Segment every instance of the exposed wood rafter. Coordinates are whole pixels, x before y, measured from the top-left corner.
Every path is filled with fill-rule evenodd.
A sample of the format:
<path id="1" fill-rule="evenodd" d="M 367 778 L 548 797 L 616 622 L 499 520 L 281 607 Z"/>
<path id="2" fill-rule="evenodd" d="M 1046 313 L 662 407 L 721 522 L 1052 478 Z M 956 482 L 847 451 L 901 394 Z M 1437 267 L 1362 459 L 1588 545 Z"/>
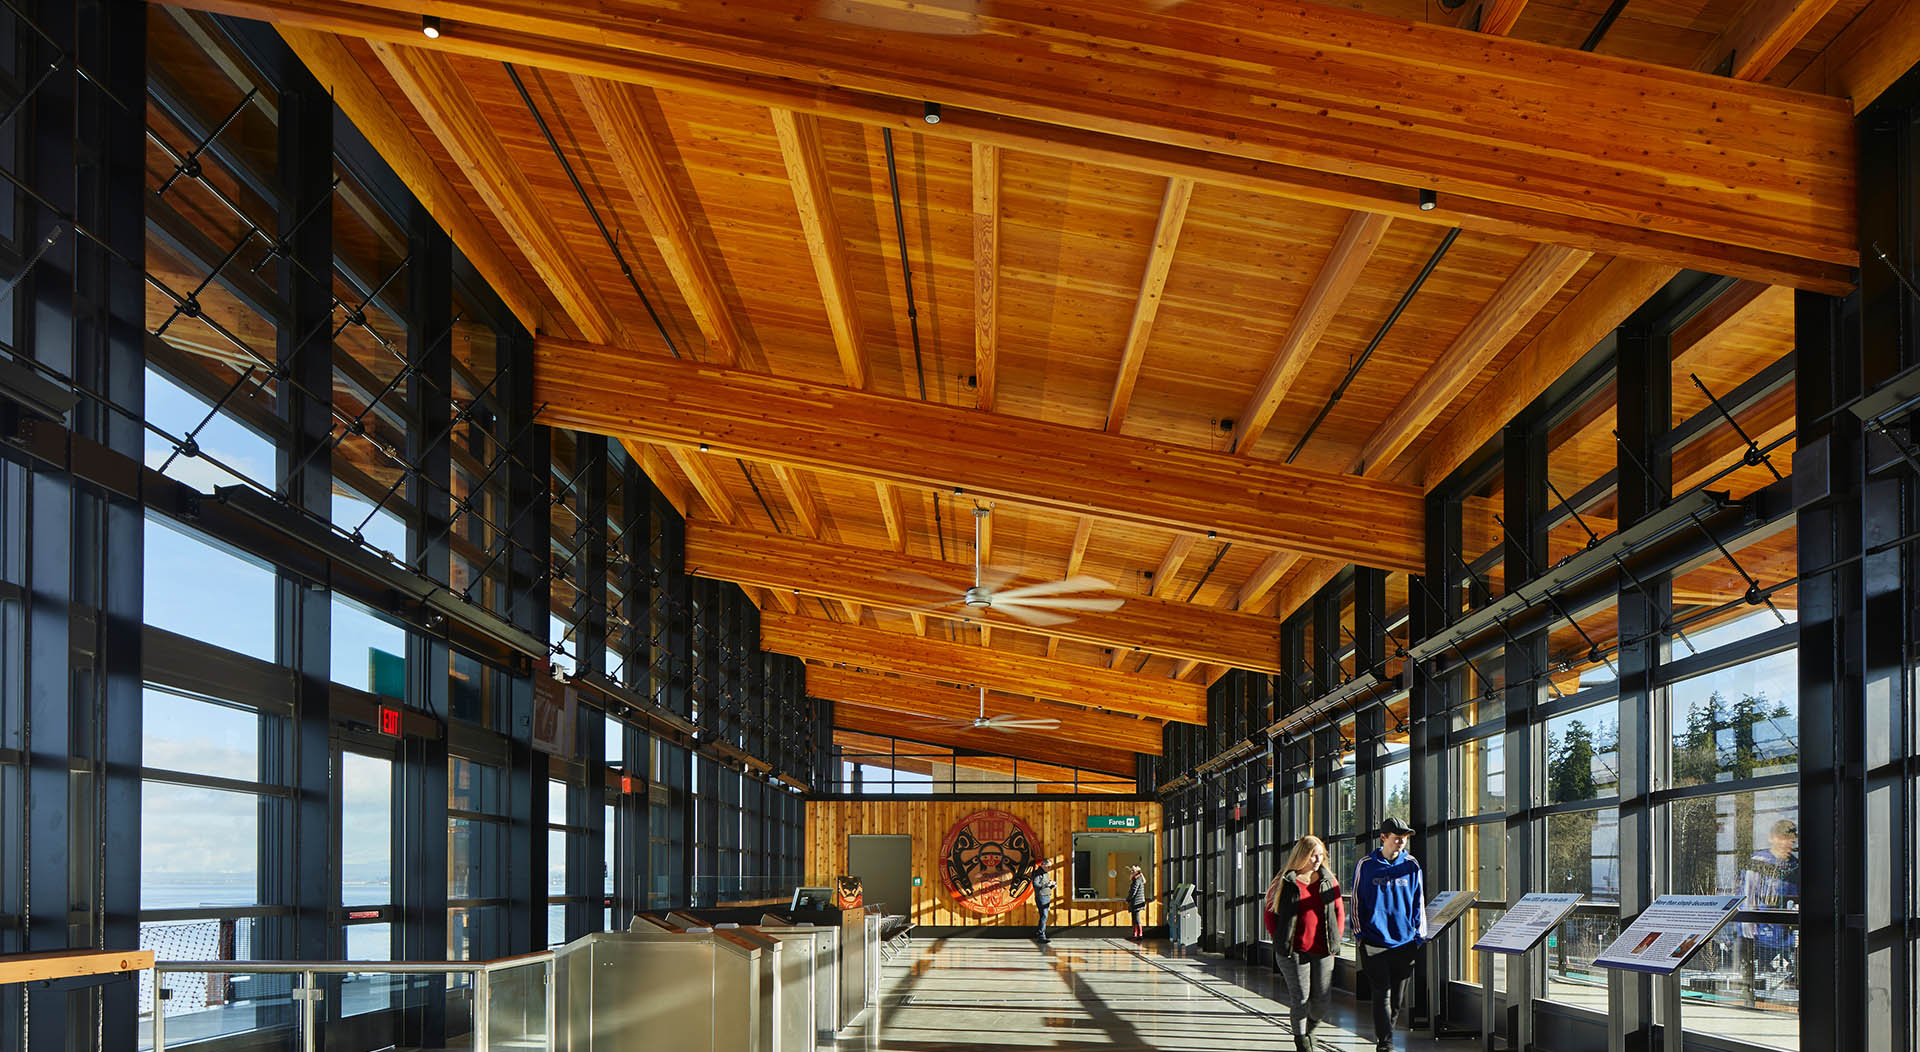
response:
<path id="1" fill-rule="evenodd" d="M 1104 430 L 1116 433 L 1122 429 L 1174 258 L 1195 185 L 1192 179 L 1175 177 L 1169 179 L 1165 189 L 1149 256 L 1136 301 L 1121 362 L 1110 399 Z"/>
<path id="2" fill-rule="evenodd" d="M 976 142 L 972 146 L 972 200 L 973 206 L 975 357 L 976 407 L 991 412 L 995 407 L 997 372 L 1000 177 L 1000 150 L 994 146 Z"/>
<path id="3" fill-rule="evenodd" d="M 723 523 L 731 524 L 739 521 L 739 513 L 725 486 L 714 472 L 705 452 L 693 448 L 669 444 L 666 448 L 668 455 L 686 477 L 690 486 L 716 519 Z"/>
<path id="4" fill-rule="evenodd" d="M 585 338 L 599 343 L 620 339 L 624 333 L 598 289 L 555 224 L 546 205 L 498 139 L 489 120 L 443 53 L 426 49 L 372 41 L 373 51 L 517 244 Z"/>
<path id="5" fill-rule="evenodd" d="M 1382 477 L 1397 458 L 1508 343 L 1584 265 L 1591 253 L 1545 245 L 1536 247 L 1452 343 L 1369 440 L 1356 459 L 1351 470 L 1369 477 Z"/>
<path id="6" fill-rule="evenodd" d="M 857 308 L 847 258 L 847 250 L 834 209 L 832 192 L 815 117 L 778 108 L 771 110 L 772 122 L 787 172 L 803 234 L 815 270 L 846 384 L 855 389 L 864 389 L 868 382 L 864 332 Z"/>
<path id="7" fill-rule="evenodd" d="M 640 213 L 674 282 L 707 343 L 709 360 L 723 364 L 765 369 L 757 350 L 744 340 L 729 311 L 718 282 L 702 250 L 645 118 L 644 109 L 653 104 L 648 89 L 591 77 L 575 76 L 572 80 L 579 97 L 612 156 L 617 172 Z"/>
<path id="8" fill-rule="evenodd" d="M 1235 452 L 1247 456 L 1265 431 L 1274 414 L 1342 306 L 1391 223 L 1391 216 L 1356 211 L 1348 220 L 1266 372 L 1235 423 Z"/>
<path id="9" fill-rule="evenodd" d="M 338 37 L 282 25 L 279 33 L 344 113 L 382 156 L 529 332 L 539 331 L 543 308 L 538 297 L 461 194 L 446 177 Z"/>

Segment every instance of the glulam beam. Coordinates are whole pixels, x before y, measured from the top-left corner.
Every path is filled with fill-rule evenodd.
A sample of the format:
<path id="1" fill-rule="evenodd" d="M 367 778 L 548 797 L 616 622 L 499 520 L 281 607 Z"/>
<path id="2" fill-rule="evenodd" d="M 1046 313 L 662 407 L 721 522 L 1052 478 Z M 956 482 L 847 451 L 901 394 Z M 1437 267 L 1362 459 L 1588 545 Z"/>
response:
<path id="1" fill-rule="evenodd" d="M 806 693 L 811 697 L 889 711 L 898 717 L 919 716 L 942 720 L 971 720 L 979 714 L 979 690 L 942 684 L 919 678 L 878 675 L 817 664 L 807 666 Z M 990 690 L 986 703 L 987 714 L 1005 714 L 1026 718 L 1061 720 L 1061 728 L 1048 734 L 1063 740 L 1131 753 L 1161 754 L 1163 724 L 1126 715 L 1096 712 L 1073 706 Z"/>
<path id="2" fill-rule="evenodd" d="M 1215 531 L 1222 539 L 1408 572 L 1421 568 L 1423 498 L 1412 488 L 1074 427 L 712 366 L 680 359 L 640 358 L 619 349 L 543 339 L 536 346 L 535 396 L 545 424 L 682 447 L 706 443 L 724 455 L 809 468 L 924 489 L 961 490 L 970 496 L 1184 533 Z"/>
<path id="3" fill-rule="evenodd" d="M 931 38 L 828 17 L 810 0 L 750 0 L 722 5 L 529 5 L 509 0 L 400 0 L 379 6 L 334 0 L 188 0 L 182 5 L 374 39 L 419 42 L 420 15 L 430 12 L 460 24 L 431 44 L 443 49 L 1022 149 L 1127 163 L 1138 170 L 1260 188 L 1288 196 L 1842 294 L 1856 259 L 1852 110 L 1843 100 L 1307 2 L 1209 5 L 1216 31 L 1183 33 L 1127 4 L 1071 11 L 999 5 L 961 34 Z M 1851 62 L 1834 62 L 1870 87 L 1892 61 Z M 1416 187 L 1438 191 L 1438 215 L 1417 210 Z M 947 119 L 926 126 L 923 100 L 939 101 Z M 1859 49 L 1900 50 L 1904 43 L 1864 39 Z M 1475 99 L 1470 120 L 1462 120 L 1456 99 Z"/>
<path id="4" fill-rule="evenodd" d="M 949 599 L 957 599 L 971 581 L 965 568 L 931 560 L 697 520 L 688 524 L 685 547 L 689 573 L 743 585 L 785 589 L 885 609 L 921 612 L 928 617 L 1058 638 L 1103 647 L 1198 660 L 1267 672 L 1278 671 L 1279 626 L 1273 619 L 1148 596 L 1127 596 L 1120 610 L 1076 612 L 1067 624 L 1033 627 L 986 609 L 956 605 L 924 610 L 939 598 L 903 581 L 924 576 L 952 584 Z"/>
<path id="5" fill-rule="evenodd" d="M 1206 716 L 1205 688 L 1154 677 L 1146 677 L 881 629 L 836 623 L 811 618 L 776 615 L 762 617 L 760 643 L 765 650 L 806 659 L 953 683 L 972 683 L 1003 691 L 1161 720 L 1204 724 Z"/>

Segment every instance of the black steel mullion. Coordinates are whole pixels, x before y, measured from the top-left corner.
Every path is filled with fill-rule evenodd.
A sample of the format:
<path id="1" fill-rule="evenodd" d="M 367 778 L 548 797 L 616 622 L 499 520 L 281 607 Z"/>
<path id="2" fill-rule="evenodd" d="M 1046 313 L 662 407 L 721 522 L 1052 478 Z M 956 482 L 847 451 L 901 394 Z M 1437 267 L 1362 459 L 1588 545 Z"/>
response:
<path id="1" fill-rule="evenodd" d="M 1630 574 L 1621 562 L 1622 573 L 1617 579 L 1618 633 L 1623 641 L 1618 653 L 1618 818 L 1622 916 L 1634 916 L 1645 910 L 1665 884 L 1654 868 L 1662 864 L 1661 817 L 1651 798 L 1659 783 L 1655 749 L 1664 749 L 1654 711 L 1658 670 L 1669 657 L 1667 636 L 1669 576 L 1661 574 L 1650 583 Z M 1643 310 L 1620 329 L 1616 343 L 1618 407 L 1617 417 L 1618 529 L 1624 529 L 1663 507 L 1670 498 L 1670 452 L 1659 448 L 1671 425 L 1671 368 L 1667 333 L 1656 329 Z M 1611 971 L 1608 977 L 1612 1052 L 1651 1048 L 1656 1025 L 1652 980 L 1638 973 Z"/>

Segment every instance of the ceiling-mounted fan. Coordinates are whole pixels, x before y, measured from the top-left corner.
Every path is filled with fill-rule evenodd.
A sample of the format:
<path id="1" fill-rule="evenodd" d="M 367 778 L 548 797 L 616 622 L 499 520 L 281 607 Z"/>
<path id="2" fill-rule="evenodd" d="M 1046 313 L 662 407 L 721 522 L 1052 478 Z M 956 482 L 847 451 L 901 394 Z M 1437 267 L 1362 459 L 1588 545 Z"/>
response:
<path id="1" fill-rule="evenodd" d="M 979 714 L 973 719 L 946 719 L 929 721 L 934 725 L 997 730 L 1010 733 L 1027 730 L 1056 730 L 1060 725 L 1060 719 L 1048 717 L 1025 717 L 1009 714 L 986 715 L 985 708 L 987 690 L 985 686 L 979 686 L 980 703 Z"/>
<path id="2" fill-rule="evenodd" d="M 974 584 L 955 596 L 953 585 L 919 574 L 897 575 L 896 581 L 933 592 L 923 609 L 930 612 L 960 605 L 983 615 L 990 609 L 1031 626 L 1042 627 L 1068 623 L 1077 612 L 1109 612 L 1119 609 L 1126 600 L 1118 597 L 1077 596 L 1068 593 L 1113 590 L 1112 583 L 1085 574 L 1054 581 L 1011 588 L 1001 587 L 1018 576 L 1018 570 L 988 570 L 981 561 L 981 540 L 992 507 L 975 507 Z"/>

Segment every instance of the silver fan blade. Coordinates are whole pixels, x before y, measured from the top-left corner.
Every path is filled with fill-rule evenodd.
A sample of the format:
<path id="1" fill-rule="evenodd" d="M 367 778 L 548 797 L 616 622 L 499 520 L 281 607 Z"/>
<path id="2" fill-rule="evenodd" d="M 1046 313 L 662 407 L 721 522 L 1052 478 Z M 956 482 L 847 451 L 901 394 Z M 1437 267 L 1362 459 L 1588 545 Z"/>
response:
<path id="1" fill-rule="evenodd" d="M 1051 596 L 1072 592 L 1087 591 L 1112 591 L 1115 586 L 1109 582 L 1092 576 L 1078 575 L 1060 580 L 1006 590 L 995 595 L 995 599 L 1022 599 L 1030 597 Z"/>
<path id="2" fill-rule="evenodd" d="M 910 572 L 886 573 L 884 579 L 898 584 L 944 595 L 958 596 L 964 593 L 968 587 L 964 584 L 954 584 L 940 581 L 924 574 Z"/>
<path id="3" fill-rule="evenodd" d="M 993 609 L 1012 608 L 1111 612 L 1123 606 L 1125 602 L 1123 598 L 1061 597 L 1017 598 L 995 597 Z"/>
<path id="4" fill-rule="evenodd" d="M 1043 627 L 1069 623 L 1073 618 L 1030 609 L 1025 604 L 1017 603 L 996 603 L 988 608 L 1030 626 Z"/>
<path id="5" fill-rule="evenodd" d="M 982 573 L 981 587 L 990 593 L 1018 577 L 1022 571 L 1018 568 L 1001 567 L 985 569 Z"/>
<path id="6" fill-rule="evenodd" d="M 985 725 L 991 729 L 1002 730 L 1052 730 L 1060 727 L 1060 720 L 1052 718 L 1021 718 L 1002 715 L 989 718 Z"/>

